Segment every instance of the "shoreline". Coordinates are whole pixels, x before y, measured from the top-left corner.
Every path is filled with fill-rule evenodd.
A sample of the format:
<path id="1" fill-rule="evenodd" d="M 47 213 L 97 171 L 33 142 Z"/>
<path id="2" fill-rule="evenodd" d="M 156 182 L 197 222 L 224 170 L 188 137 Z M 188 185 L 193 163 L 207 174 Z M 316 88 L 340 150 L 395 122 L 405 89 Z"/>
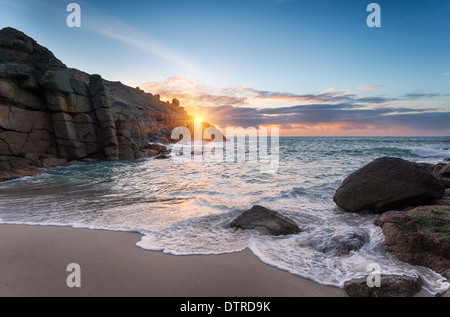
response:
<path id="1" fill-rule="evenodd" d="M 157 251 L 148 251 L 135 246 L 142 236 L 138 233 L 67 227 L 0 224 L 0 297 L 40 296 L 53 297 L 102 296 L 106 297 L 125 296 L 168 297 L 347 297 L 345 290 L 331 286 L 325 286 L 263 263 L 248 249 L 234 253 L 214 255 L 190 255 L 176 256 Z M 72 273 L 66 269 L 70 263 L 79 263 L 81 288 L 69 288 L 66 283 L 66 278 Z"/>

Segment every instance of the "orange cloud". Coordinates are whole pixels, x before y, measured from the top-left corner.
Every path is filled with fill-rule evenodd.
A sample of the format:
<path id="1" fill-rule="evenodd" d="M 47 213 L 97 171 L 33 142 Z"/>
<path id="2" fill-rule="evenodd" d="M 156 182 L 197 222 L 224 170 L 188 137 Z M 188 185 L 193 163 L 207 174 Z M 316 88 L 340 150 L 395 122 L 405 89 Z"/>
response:
<path id="1" fill-rule="evenodd" d="M 378 96 L 363 97 L 333 88 L 324 91 L 308 94 L 297 94 L 288 92 L 264 91 L 242 86 L 222 88 L 199 84 L 183 78 L 169 78 L 162 82 L 155 82 L 138 85 L 145 91 L 160 95 L 162 99 L 171 100 L 176 97 L 189 114 L 202 118 L 220 128 L 229 126 L 254 127 L 280 127 L 280 135 L 289 136 L 347 136 L 356 135 L 360 136 L 373 135 L 441 135 L 450 134 L 448 123 L 450 119 L 450 112 L 448 108 L 439 108 L 435 102 L 421 107 L 410 106 L 411 98 L 420 98 L 423 105 L 426 100 L 431 100 L 437 93 L 420 94 L 416 93 L 404 95 L 403 99 Z M 382 85 L 360 87 L 361 91 L 377 89 Z M 447 94 L 439 94 L 443 98 L 447 98 Z"/>

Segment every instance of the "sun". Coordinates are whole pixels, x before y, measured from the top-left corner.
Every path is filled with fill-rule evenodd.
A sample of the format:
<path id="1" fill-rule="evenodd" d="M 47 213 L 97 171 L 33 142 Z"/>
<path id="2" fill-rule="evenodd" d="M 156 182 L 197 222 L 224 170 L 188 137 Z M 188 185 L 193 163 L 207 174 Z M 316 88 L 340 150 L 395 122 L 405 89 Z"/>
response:
<path id="1" fill-rule="evenodd" d="M 203 122 L 204 121 L 202 117 L 197 117 L 199 116 L 195 117 L 195 121 L 199 122 Z"/>

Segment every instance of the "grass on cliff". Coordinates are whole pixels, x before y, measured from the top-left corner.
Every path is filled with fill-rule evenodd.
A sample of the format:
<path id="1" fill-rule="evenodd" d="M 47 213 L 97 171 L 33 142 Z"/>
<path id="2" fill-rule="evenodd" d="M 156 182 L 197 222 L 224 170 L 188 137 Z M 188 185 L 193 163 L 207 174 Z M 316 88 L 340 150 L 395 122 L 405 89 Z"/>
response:
<path id="1" fill-rule="evenodd" d="M 450 206 L 424 206 L 422 207 L 418 207 L 414 209 L 407 212 L 408 216 L 414 218 L 419 227 L 431 232 L 438 234 L 442 237 L 446 239 L 450 239 Z M 411 230 L 407 230 L 406 235 Z"/>

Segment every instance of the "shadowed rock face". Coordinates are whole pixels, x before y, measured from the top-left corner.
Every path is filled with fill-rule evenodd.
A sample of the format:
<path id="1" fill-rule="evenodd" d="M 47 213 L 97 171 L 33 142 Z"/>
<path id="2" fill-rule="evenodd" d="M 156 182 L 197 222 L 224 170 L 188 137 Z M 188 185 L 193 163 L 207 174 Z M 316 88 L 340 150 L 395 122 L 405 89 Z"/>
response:
<path id="1" fill-rule="evenodd" d="M 230 223 L 230 227 L 245 229 L 254 229 L 265 235 L 281 235 L 296 234 L 302 232 L 294 221 L 284 216 L 277 212 L 261 206 L 255 205 L 251 209 L 244 212 L 236 218 Z"/>
<path id="2" fill-rule="evenodd" d="M 338 206 L 347 211 L 356 212 L 364 210 L 369 210 L 375 212 L 382 212 L 396 208 L 406 206 L 416 206 L 440 198 L 444 195 L 445 190 L 439 181 L 426 166 L 397 158 L 386 157 L 375 160 L 348 176 L 337 190 L 333 199 Z"/>
<path id="3" fill-rule="evenodd" d="M 417 265 L 425 266 L 430 268 L 450 279 L 450 206 L 422 206 L 406 212 L 402 211 L 392 211 L 384 213 L 374 223 L 382 228 L 385 239 L 386 250 L 402 261 Z"/>
<path id="4" fill-rule="evenodd" d="M 146 157 L 155 153 L 147 148 L 149 138 L 156 140 L 166 138 L 168 131 L 177 126 L 187 126 L 191 119 L 179 105 L 179 101 L 175 100 L 171 103 L 161 101 L 155 96 L 117 82 L 104 81 L 100 75 L 90 75 L 75 69 L 69 69 L 49 51 L 21 32 L 11 28 L 0 29 L 0 157 L 5 170 L 12 158 L 24 160 L 22 164 L 40 167 L 47 166 L 52 162 L 72 161 L 90 158 L 112 160 L 125 160 Z"/>

